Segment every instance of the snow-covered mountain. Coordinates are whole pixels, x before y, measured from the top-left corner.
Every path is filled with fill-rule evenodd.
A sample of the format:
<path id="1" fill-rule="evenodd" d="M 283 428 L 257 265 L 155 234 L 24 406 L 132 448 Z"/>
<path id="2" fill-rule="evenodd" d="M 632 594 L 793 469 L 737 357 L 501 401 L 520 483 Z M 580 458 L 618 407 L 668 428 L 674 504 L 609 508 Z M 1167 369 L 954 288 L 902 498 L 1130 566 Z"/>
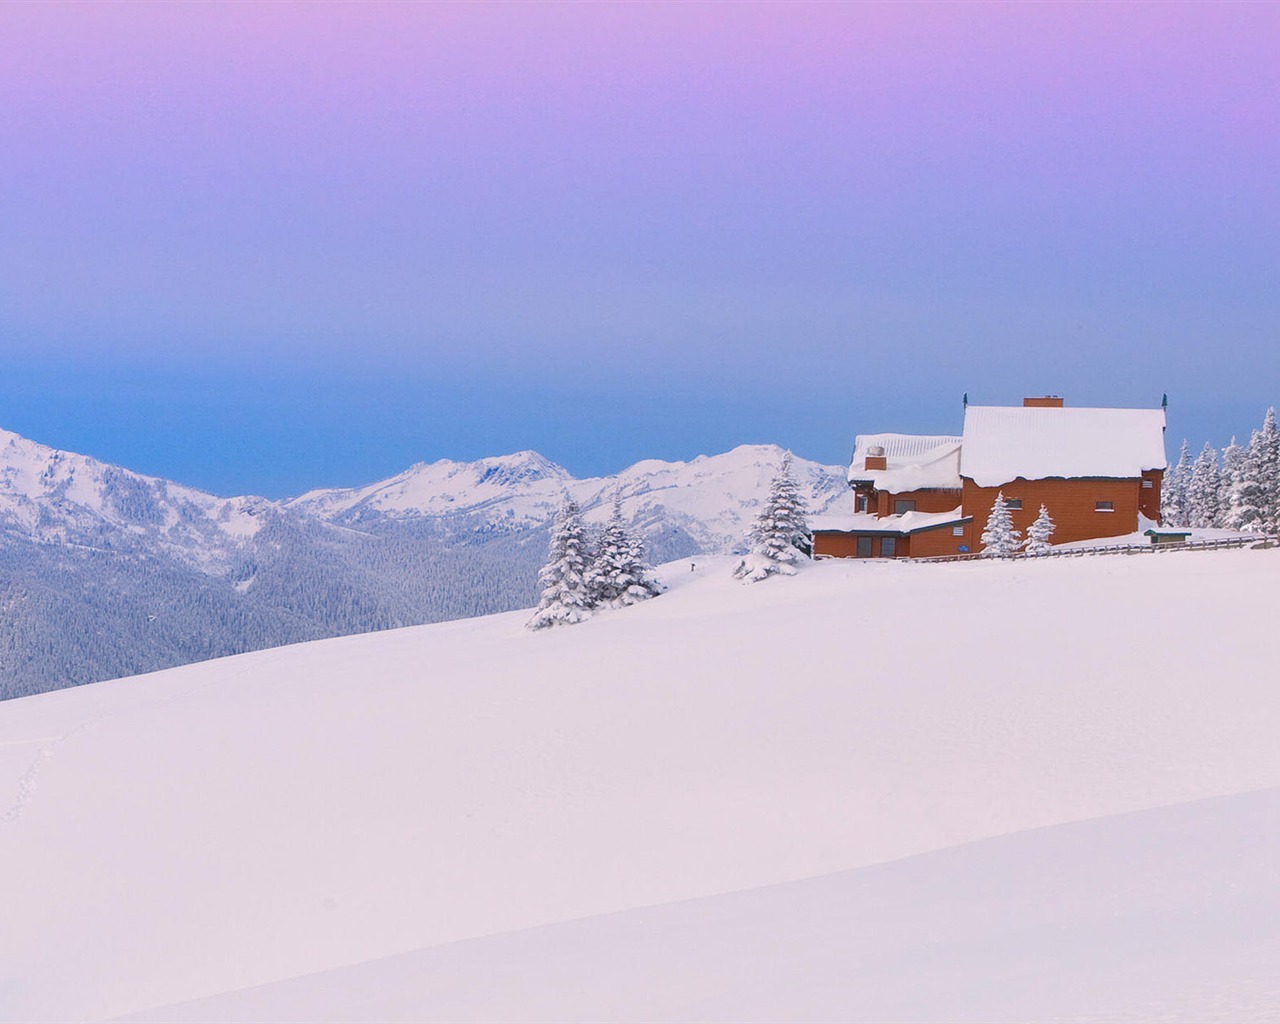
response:
<path id="1" fill-rule="evenodd" d="M 174 556 L 206 572 L 227 571 L 238 548 L 257 533 L 273 503 L 257 497 L 220 498 L 183 485 L 143 475 L 81 455 L 57 450 L 0 428 L 0 530 L 42 544 L 127 546 L 134 543 Z"/>
<path id="2" fill-rule="evenodd" d="M 1280 1013 L 1280 749 L 1269 592 L 1280 566 L 1280 550 L 938 565 L 833 561 L 749 587 L 730 578 L 728 557 L 668 566 L 666 596 L 571 627 L 529 633 L 523 612 L 294 646 L 0 704 L 0 1020 L 311 1021 L 730 1020 L 785 1021 L 1274 1020 Z M 1230 642 L 1170 642 L 1169 631 L 1193 623 L 1196 634 Z"/>
<path id="3" fill-rule="evenodd" d="M 527 493 L 559 495 L 573 479 L 567 471 L 534 451 L 523 451 L 511 455 L 484 459 L 467 463 L 444 459 L 431 463 L 418 463 L 394 477 L 358 488 L 313 490 L 288 503 L 325 519 L 355 519 L 371 516 L 402 518 L 422 516 L 444 516 L 481 510 L 496 504 L 508 503 Z"/>
<path id="4" fill-rule="evenodd" d="M 609 515 L 615 496 L 621 501 L 625 517 L 651 537 L 676 529 L 684 532 L 702 553 L 730 551 L 741 542 L 783 454 L 777 446 L 743 445 L 725 454 L 699 457 L 689 462 L 642 461 L 614 476 L 576 480 L 567 471 L 532 450 L 464 464 L 447 460 L 418 464 L 393 478 L 360 488 L 312 491 L 288 502 L 288 507 L 334 522 L 357 526 L 379 521 L 403 522 L 466 519 L 477 529 L 522 530 L 547 524 L 567 492 L 584 508 L 588 522 L 602 522 Z M 848 488 L 841 470 L 795 459 L 794 472 L 812 512 L 826 512 L 848 501 Z"/>
<path id="5" fill-rule="evenodd" d="M 0 697 L 20 695 L 287 643 L 482 614 L 531 604 L 545 547 L 547 524 L 567 491 L 587 507 L 589 520 L 602 521 L 618 493 L 634 526 L 643 532 L 654 561 L 732 550 L 742 539 L 783 453 L 774 446 L 748 446 L 686 463 L 642 462 L 613 477 L 579 480 L 533 451 L 467 463 L 419 464 L 392 479 L 350 490 L 315 491 L 284 503 L 257 497 L 223 498 L 0 432 Z M 794 468 L 816 513 L 846 499 L 841 471 L 796 459 Z"/>

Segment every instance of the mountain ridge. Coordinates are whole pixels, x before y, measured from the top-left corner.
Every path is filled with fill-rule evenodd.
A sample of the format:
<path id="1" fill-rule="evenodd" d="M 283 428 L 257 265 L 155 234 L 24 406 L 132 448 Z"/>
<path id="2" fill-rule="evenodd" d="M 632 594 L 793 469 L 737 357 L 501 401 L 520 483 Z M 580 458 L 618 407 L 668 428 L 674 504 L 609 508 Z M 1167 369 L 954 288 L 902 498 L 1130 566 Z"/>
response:
<path id="1" fill-rule="evenodd" d="M 568 471 L 535 452 L 528 451 L 463 463 L 445 459 L 416 465 L 395 476 L 362 487 L 315 490 L 283 503 L 287 508 L 304 511 L 331 522 L 358 524 L 380 516 L 395 520 L 440 519 L 480 514 L 493 526 L 522 527 L 548 522 L 566 493 L 577 499 L 589 523 L 606 519 L 616 494 L 627 519 L 647 532 L 656 523 L 671 520 L 689 530 L 703 552 L 728 550 L 742 538 L 751 518 L 742 509 L 753 506 L 754 495 L 763 494 L 784 453 L 777 445 L 743 445 L 724 453 L 698 456 L 688 461 L 642 460 L 610 476 L 574 478 Z M 794 460 L 793 469 L 816 514 L 825 511 L 848 492 L 841 470 L 803 460 Z M 708 493 L 688 493 L 702 484 Z M 671 505 L 659 496 L 678 497 Z M 740 495 L 751 494 L 744 507 Z"/>
<path id="2" fill-rule="evenodd" d="M 355 488 L 318 489 L 284 501 L 249 495 L 225 498 L 0 431 L 0 699 L 287 643 L 504 611 L 533 604 L 550 520 L 567 492 L 583 505 L 588 523 L 603 522 L 617 494 L 631 526 L 643 535 L 653 561 L 730 551 L 739 545 L 783 453 L 777 446 L 749 445 L 683 462 L 641 461 L 612 476 L 579 479 L 531 449 L 464 463 L 447 459 L 417 463 L 391 477 Z M 841 470 L 795 459 L 795 472 L 817 514 L 848 494 Z"/>

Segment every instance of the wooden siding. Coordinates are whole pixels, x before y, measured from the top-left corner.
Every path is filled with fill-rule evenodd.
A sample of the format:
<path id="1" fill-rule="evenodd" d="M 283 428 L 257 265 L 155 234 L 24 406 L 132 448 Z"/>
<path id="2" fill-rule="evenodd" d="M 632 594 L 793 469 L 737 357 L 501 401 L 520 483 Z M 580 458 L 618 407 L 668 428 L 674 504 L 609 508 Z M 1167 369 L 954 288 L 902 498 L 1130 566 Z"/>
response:
<path id="1" fill-rule="evenodd" d="M 965 523 L 924 530 L 911 535 L 911 558 L 935 557 L 962 553 L 960 548 L 967 545 L 970 551 L 974 550 L 968 540 L 971 524 Z M 954 529 L 962 531 L 960 536 L 955 536 Z"/>
<path id="2" fill-rule="evenodd" d="M 1140 494 L 1158 494 L 1158 485 L 1144 491 L 1138 478 L 1126 479 L 1094 478 L 1025 480 L 1020 478 L 1001 487 L 983 488 L 965 478 L 963 505 L 966 515 L 973 515 L 971 551 L 980 551 L 980 538 L 998 493 L 1003 492 L 1006 499 L 1021 498 L 1024 507 L 1011 512 L 1014 528 L 1025 532 L 1037 517 L 1041 503 L 1046 506 L 1055 524 L 1052 544 L 1119 536 L 1137 532 Z M 1114 511 L 1096 511 L 1097 501 L 1111 501 Z"/>
<path id="3" fill-rule="evenodd" d="M 912 537 L 894 534 L 874 533 L 846 533 L 831 531 L 817 531 L 814 535 L 814 556 L 820 557 L 856 558 L 859 539 L 871 539 L 871 558 L 889 557 L 900 558 L 910 557 Z M 891 557 L 883 555 L 882 541 L 890 539 L 894 542 L 895 552 Z"/>
<path id="4" fill-rule="evenodd" d="M 1161 499 L 1163 476 L 1163 470 L 1151 470 L 1143 473 L 1142 478 L 1144 482 L 1149 480 L 1153 483 L 1150 488 L 1143 486 L 1140 491 L 1139 502 L 1140 512 L 1149 519 L 1161 523 Z"/>
<path id="5" fill-rule="evenodd" d="M 895 493 L 884 491 L 873 491 L 869 510 L 880 516 L 894 515 L 895 502 L 899 500 L 914 500 L 916 504 L 915 511 L 926 513 L 938 513 L 951 511 L 961 506 L 962 490 L 922 489 L 907 492 Z"/>
<path id="6" fill-rule="evenodd" d="M 832 557 L 849 558 L 856 557 L 856 548 L 857 536 L 853 534 L 836 532 L 816 531 L 813 537 L 813 549 L 815 557 Z"/>
<path id="7" fill-rule="evenodd" d="M 894 557 L 900 558 L 941 556 L 961 553 L 961 547 L 969 544 L 969 524 L 956 524 L 962 531 L 961 536 L 956 536 L 952 525 L 937 527 L 907 535 L 892 535 L 897 543 Z M 883 557 L 881 543 L 886 535 L 869 533 L 845 533 L 833 531 L 817 531 L 814 535 L 814 557 L 856 558 L 859 538 L 870 538 L 872 543 L 872 557 Z"/>

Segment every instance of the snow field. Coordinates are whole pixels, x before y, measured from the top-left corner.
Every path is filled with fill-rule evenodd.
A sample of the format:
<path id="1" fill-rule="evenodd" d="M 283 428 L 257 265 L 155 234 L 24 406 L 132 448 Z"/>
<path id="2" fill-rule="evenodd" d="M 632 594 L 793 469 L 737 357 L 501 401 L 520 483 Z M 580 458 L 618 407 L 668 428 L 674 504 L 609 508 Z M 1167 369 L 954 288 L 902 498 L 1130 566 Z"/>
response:
<path id="1" fill-rule="evenodd" d="M 1280 786 L 1280 708 L 1268 601 L 1280 564 L 1277 553 L 1245 550 L 1165 557 L 926 565 L 828 562 L 750 587 L 730 579 L 728 558 L 670 564 L 668 595 L 579 625 L 529 633 L 522 612 L 274 650 L 0 704 L 0 861 L 6 865 L 0 950 L 0 1015 L 7 1019 L 105 1019 L 435 947 L 580 919 L 692 900 L 861 868 L 1023 830 Z M 402 1015 L 488 1019 L 555 1002 L 552 988 L 508 1005 L 442 996 L 411 970 L 398 990 Z M 715 901 L 695 928 L 678 906 L 650 942 L 717 933 Z M 707 1019 L 732 1017 L 742 995 L 730 983 L 684 1007 Z M 928 979 L 931 961 L 905 939 L 896 977 Z M 912 906 L 928 870 L 889 901 L 859 912 L 892 916 Z M 338 977 L 320 1003 L 367 1016 Z M 826 973 L 827 1009 L 859 992 Z M 782 973 L 770 1007 L 803 1006 Z M 989 967 L 1029 975 L 1054 960 L 1051 944 L 1040 962 Z M 716 963 L 710 937 L 685 948 Z M 249 1009 L 247 1018 L 278 1015 L 269 1001 Z M 585 988 L 581 1016 L 600 1007 Z M 1066 964 L 1063 987 L 1082 987 Z M 1034 874 L 1036 847 L 1019 869 Z M 1253 871 L 1249 891 L 1269 892 Z M 617 957 L 635 959 L 615 935 Z"/>
<path id="2" fill-rule="evenodd" d="M 608 915 L 461 942 L 131 1016 L 135 1022 L 344 1021 L 676 1021 L 1025 1022 L 1029 1020 L 1275 1021 L 1280 984 L 1273 967 L 1280 957 L 1280 830 L 1280 790 L 1273 789 L 1000 837 L 872 867 L 792 883 Z"/>

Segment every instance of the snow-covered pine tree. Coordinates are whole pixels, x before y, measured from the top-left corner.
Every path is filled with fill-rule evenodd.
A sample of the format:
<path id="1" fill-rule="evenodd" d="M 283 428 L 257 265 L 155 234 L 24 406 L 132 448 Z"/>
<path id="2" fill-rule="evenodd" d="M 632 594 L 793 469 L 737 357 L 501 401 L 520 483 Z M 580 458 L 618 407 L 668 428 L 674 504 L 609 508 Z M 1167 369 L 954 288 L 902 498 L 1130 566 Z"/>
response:
<path id="1" fill-rule="evenodd" d="M 1247 460 L 1247 450 L 1239 445 L 1233 435 L 1230 443 L 1223 451 L 1218 508 L 1218 517 L 1215 525 L 1227 529 L 1239 529 L 1241 520 L 1240 514 L 1242 506 L 1241 491 L 1244 479 L 1244 471 Z"/>
<path id="2" fill-rule="evenodd" d="M 1191 472 L 1191 464 L 1189 443 L 1185 438 L 1181 446 L 1178 462 L 1171 468 L 1165 478 L 1162 493 L 1161 519 L 1164 525 L 1182 527 L 1187 526 L 1188 514 L 1187 503 Z"/>
<path id="3" fill-rule="evenodd" d="M 1010 558 L 1016 554 L 1020 546 L 1020 531 L 1013 529 L 1011 513 L 1001 491 L 994 502 L 984 530 L 980 538 L 983 545 L 982 556 L 993 558 Z"/>
<path id="4" fill-rule="evenodd" d="M 1249 532 L 1262 532 L 1266 529 L 1265 519 L 1268 509 L 1267 483 L 1264 472 L 1262 431 L 1254 430 L 1244 454 L 1237 493 L 1236 519 L 1235 528 Z"/>
<path id="5" fill-rule="evenodd" d="M 567 495 L 554 521 L 547 562 L 538 575 L 542 591 L 539 603 L 527 627 L 534 630 L 556 625 L 578 623 L 591 616 L 591 604 L 586 581 L 587 564 L 586 537 L 580 507 Z"/>
<path id="6" fill-rule="evenodd" d="M 629 562 L 626 573 L 634 580 L 620 597 L 620 604 L 625 606 L 660 595 L 666 591 L 666 586 L 655 574 L 653 567 L 648 561 L 644 540 L 638 532 L 627 530 Z"/>
<path id="7" fill-rule="evenodd" d="M 1042 555 L 1050 551 L 1052 547 L 1050 539 L 1055 529 L 1055 525 L 1050 517 L 1046 506 L 1042 504 L 1037 518 L 1027 530 L 1027 537 L 1023 547 L 1025 554 L 1032 556 Z"/>
<path id="8" fill-rule="evenodd" d="M 1273 534 L 1280 533 L 1280 431 L 1277 427 L 1276 409 L 1268 408 L 1258 440 L 1259 445 L 1256 460 L 1256 473 L 1261 489 L 1260 520 L 1262 531 Z"/>
<path id="9" fill-rule="evenodd" d="M 1186 525 L 1195 529 L 1212 528 L 1218 520 L 1221 477 L 1216 449 L 1206 442 L 1201 452 L 1194 461 L 1187 489 L 1186 505 L 1188 521 Z"/>
<path id="10" fill-rule="evenodd" d="M 806 517 L 805 503 L 791 474 L 792 455 L 788 452 L 784 455 L 779 471 L 772 480 L 766 501 L 749 534 L 750 549 L 734 568 L 733 575 L 747 582 L 756 582 L 775 574 L 795 574 L 797 565 L 808 559 L 812 547 Z"/>
<path id="11" fill-rule="evenodd" d="M 645 560 L 642 540 L 627 528 L 623 519 L 620 501 L 615 498 L 611 517 L 604 527 L 593 555 L 587 577 L 588 596 L 593 607 L 625 607 L 661 594 L 664 588 L 653 574 L 652 568 Z"/>

